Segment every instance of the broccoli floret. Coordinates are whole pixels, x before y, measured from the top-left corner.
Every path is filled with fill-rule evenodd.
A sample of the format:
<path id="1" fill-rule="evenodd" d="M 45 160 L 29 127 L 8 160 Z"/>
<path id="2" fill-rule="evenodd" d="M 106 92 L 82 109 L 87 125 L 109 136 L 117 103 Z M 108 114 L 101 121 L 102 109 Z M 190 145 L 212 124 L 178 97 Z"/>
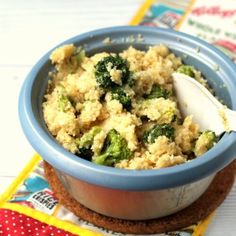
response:
<path id="1" fill-rule="evenodd" d="M 121 78 L 122 84 L 124 84 L 128 83 L 130 79 L 130 75 L 128 66 L 128 62 L 124 59 L 118 56 L 109 56 L 105 57 L 101 60 L 95 65 L 95 74 L 96 80 L 100 87 L 102 87 L 104 89 L 110 89 L 115 86 L 117 86 L 117 84 L 113 81 L 112 81 L 110 72 L 108 72 L 112 69 L 115 69 L 121 71 Z"/>
<path id="2" fill-rule="evenodd" d="M 151 92 L 149 93 L 151 94 L 146 95 L 145 98 L 148 99 L 158 98 L 162 97 L 166 99 L 169 98 L 170 94 L 170 92 L 164 88 L 158 85 L 154 85 L 152 88 Z"/>
<path id="3" fill-rule="evenodd" d="M 156 124 L 158 125 L 154 125 L 150 130 L 144 132 L 143 139 L 145 143 L 154 143 L 156 139 L 160 136 L 165 136 L 170 139 L 173 139 L 174 135 L 174 128 L 169 124 Z"/>
<path id="4" fill-rule="evenodd" d="M 128 112 L 131 108 L 131 100 L 130 96 L 129 96 L 124 92 L 122 88 L 116 88 L 114 89 L 113 89 L 111 93 L 112 95 L 112 99 L 115 99 L 119 101 Z"/>
<path id="5" fill-rule="evenodd" d="M 178 112 L 177 110 L 176 103 L 173 101 L 169 99 L 160 98 L 156 98 L 154 99 L 148 99 L 142 100 L 135 105 L 135 109 L 136 114 L 140 117 L 146 116 L 149 120 L 153 121 L 157 121 L 158 124 L 170 123 L 173 121 L 174 117 Z"/>
<path id="6" fill-rule="evenodd" d="M 131 87 L 135 85 L 134 75 L 132 71 L 129 71 L 129 76 L 127 78 L 126 84 L 130 86 Z"/>
<path id="7" fill-rule="evenodd" d="M 182 73 L 189 76 L 193 78 L 195 77 L 194 71 L 194 67 L 192 66 L 187 65 L 183 65 L 179 67 L 176 72 L 181 73 Z"/>
<path id="8" fill-rule="evenodd" d="M 80 65 L 83 60 L 85 57 L 85 50 L 80 47 L 77 47 L 74 52 L 74 56 L 76 59 L 78 65 Z"/>
<path id="9" fill-rule="evenodd" d="M 102 130 L 101 127 L 97 126 L 94 126 L 77 141 L 77 145 L 81 148 L 83 147 L 88 148 L 92 146 L 93 140 L 96 135 Z"/>
<path id="10" fill-rule="evenodd" d="M 82 157 L 88 160 L 91 160 L 93 154 L 93 150 L 92 152 L 91 147 L 93 143 L 94 138 L 102 129 L 98 126 L 94 126 L 93 128 L 86 133 L 80 138 L 78 138 L 76 139 L 76 143 L 78 147 L 79 153 L 81 156 Z"/>
<path id="11" fill-rule="evenodd" d="M 133 154 L 129 149 L 127 146 L 127 142 L 115 129 L 111 129 L 108 133 L 106 138 L 102 149 L 100 155 L 94 157 L 92 161 L 96 163 L 101 165 L 112 166 L 122 160 L 130 158 Z"/>
<path id="12" fill-rule="evenodd" d="M 92 160 L 92 157 L 94 153 L 93 152 L 91 149 L 91 147 L 89 148 L 81 147 L 83 148 L 79 148 L 79 152 L 78 155 L 84 159 L 90 161 Z"/>
<path id="13" fill-rule="evenodd" d="M 72 104 L 68 97 L 66 95 L 62 94 L 61 94 L 58 99 L 58 106 L 61 111 L 66 112 L 70 107 L 71 109 Z"/>
<path id="14" fill-rule="evenodd" d="M 209 131 L 204 131 L 198 138 L 195 144 L 194 152 L 196 156 L 199 156 L 203 154 L 207 151 L 214 146 L 214 144 L 218 141 L 217 138 L 216 134 L 212 131 L 211 131 L 207 130 Z"/>

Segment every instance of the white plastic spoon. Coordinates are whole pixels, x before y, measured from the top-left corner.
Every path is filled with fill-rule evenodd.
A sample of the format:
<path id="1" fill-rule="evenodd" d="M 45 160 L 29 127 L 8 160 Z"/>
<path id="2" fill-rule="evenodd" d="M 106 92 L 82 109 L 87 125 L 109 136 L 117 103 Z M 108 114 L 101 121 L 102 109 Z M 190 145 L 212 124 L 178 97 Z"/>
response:
<path id="1" fill-rule="evenodd" d="M 195 122 L 199 124 L 201 131 L 208 130 L 214 131 L 218 135 L 222 134 L 223 132 L 236 131 L 236 111 L 231 110 L 226 107 L 219 102 L 205 87 L 198 82 L 192 78 L 184 74 L 180 73 L 174 73 L 172 74 L 174 86 L 180 109 L 183 116 L 192 115 Z"/>

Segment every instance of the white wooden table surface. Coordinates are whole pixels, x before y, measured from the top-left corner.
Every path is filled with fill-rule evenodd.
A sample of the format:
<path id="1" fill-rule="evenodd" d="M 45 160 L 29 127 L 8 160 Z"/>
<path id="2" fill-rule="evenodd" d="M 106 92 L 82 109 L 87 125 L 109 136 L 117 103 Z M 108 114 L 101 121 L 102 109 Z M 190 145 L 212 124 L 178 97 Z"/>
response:
<path id="1" fill-rule="evenodd" d="M 29 1 L 21 0 L 9 1 L 0 0 L 0 81 L 2 85 L 0 87 L 0 105 L 1 109 L 0 118 L 0 130 L 1 134 L 0 143 L 1 150 L 0 155 L 1 160 L 0 171 L 0 194 L 8 186 L 34 154 L 34 151 L 25 138 L 21 129 L 18 118 L 17 105 L 19 90 L 26 75 L 34 63 L 50 48 L 68 38 L 89 30 L 103 27 L 127 24 L 139 7 L 143 0 L 102 0 L 98 1 L 92 0 L 33 0 Z M 230 194 L 218 210 L 216 215 L 208 230 L 207 235 L 214 236 L 236 236 L 236 183 Z"/>

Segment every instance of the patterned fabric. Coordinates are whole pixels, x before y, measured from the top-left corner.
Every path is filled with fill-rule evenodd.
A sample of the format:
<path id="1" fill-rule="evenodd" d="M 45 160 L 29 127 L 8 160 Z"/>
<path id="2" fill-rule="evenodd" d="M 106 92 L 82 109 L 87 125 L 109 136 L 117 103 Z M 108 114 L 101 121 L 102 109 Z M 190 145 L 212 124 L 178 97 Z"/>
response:
<path id="1" fill-rule="evenodd" d="M 142 7 L 137 13 L 130 23 L 132 25 L 143 25 L 155 27 L 170 28 L 193 35 L 212 44 L 222 51 L 236 63 L 236 4 L 235 0 L 226 0 L 223 5 L 221 0 L 177 0 L 146 0 L 145 4 Z M 218 70 L 220 65 L 216 65 L 214 70 Z"/>
<path id="2" fill-rule="evenodd" d="M 73 236 L 76 235 L 57 228 L 53 226 L 41 222 L 18 212 L 6 209 L 0 209 L 0 235 L 5 236 L 19 236 L 17 235 L 32 236 Z"/>

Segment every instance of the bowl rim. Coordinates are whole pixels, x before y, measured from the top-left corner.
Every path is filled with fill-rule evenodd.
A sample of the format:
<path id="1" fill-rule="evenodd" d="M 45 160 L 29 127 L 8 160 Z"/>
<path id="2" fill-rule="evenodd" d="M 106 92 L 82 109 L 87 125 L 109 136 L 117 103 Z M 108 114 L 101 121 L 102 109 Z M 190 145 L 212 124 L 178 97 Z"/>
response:
<path id="1" fill-rule="evenodd" d="M 107 35 L 115 32 L 124 33 L 124 32 L 135 33 L 139 32 L 142 34 L 153 32 L 166 35 L 173 37 L 195 42 L 205 48 L 220 59 L 223 64 L 224 61 L 227 73 L 233 75 L 236 71 L 236 66 L 230 59 L 215 47 L 200 39 L 184 33 L 175 31 L 170 29 L 156 28 L 144 26 L 116 26 L 95 30 L 75 36 L 63 42 L 56 46 L 44 55 L 33 67 L 26 78 L 20 92 L 18 108 L 20 122 L 24 132 L 28 140 L 37 152 L 48 162 L 59 171 L 74 177 L 93 184 L 116 189 L 139 191 L 153 190 L 170 188 L 191 183 L 199 180 L 215 173 L 233 160 L 233 156 L 236 152 L 236 148 L 233 148 L 236 138 L 236 133 L 232 132 L 224 135 L 217 145 L 216 145 L 201 157 L 186 163 L 171 167 L 155 170 L 131 170 L 114 168 L 114 167 L 101 166 L 78 157 L 66 150 L 44 131 L 34 116 L 31 98 L 34 80 L 43 66 L 49 59 L 49 55 L 54 49 L 63 44 L 76 43 L 92 36 Z M 230 87 L 236 92 L 236 84 L 230 79 Z M 232 100 L 232 108 L 236 109 L 236 100 Z M 232 97 L 232 93 L 229 95 Z"/>

